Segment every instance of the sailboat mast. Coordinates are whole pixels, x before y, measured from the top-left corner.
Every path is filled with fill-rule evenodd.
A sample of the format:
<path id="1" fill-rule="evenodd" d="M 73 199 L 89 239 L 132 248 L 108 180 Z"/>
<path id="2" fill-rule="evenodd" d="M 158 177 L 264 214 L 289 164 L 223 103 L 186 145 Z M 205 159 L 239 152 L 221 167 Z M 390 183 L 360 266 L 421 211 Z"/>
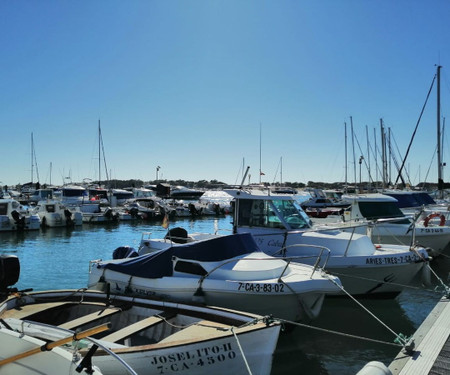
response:
<path id="1" fill-rule="evenodd" d="M 357 184 L 356 165 L 355 151 L 354 140 L 354 134 L 353 125 L 352 116 L 350 116 L 351 129 L 352 139 L 353 161 L 354 169 L 354 176 L 355 190 L 356 192 Z"/>
<path id="2" fill-rule="evenodd" d="M 99 187 L 101 183 L 101 133 L 100 122 L 100 118 L 98 121 L 98 163 L 99 183 Z"/>
<path id="3" fill-rule="evenodd" d="M 259 183 L 261 186 L 261 178 L 262 174 L 261 163 L 262 154 L 261 147 L 261 139 L 262 137 L 261 132 L 262 134 L 261 123 L 260 125 L 260 129 L 259 146 Z"/>
<path id="4" fill-rule="evenodd" d="M 34 165 L 34 146 L 33 135 L 33 131 L 31 134 L 31 183 L 33 183 Z"/>
<path id="5" fill-rule="evenodd" d="M 283 179 L 283 175 L 282 177 L 283 172 L 282 163 L 282 157 L 280 157 L 280 186 L 282 186 L 283 182 L 282 183 Z"/>
<path id="6" fill-rule="evenodd" d="M 345 189 L 344 189 L 346 194 L 347 193 L 348 187 L 348 170 L 347 151 L 347 126 L 346 122 L 344 122 L 344 126 L 345 142 Z"/>
<path id="7" fill-rule="evenodd" d="M 438 186 L 439 196 L 441 200 L 443 197 L 443 189 L 442 166 L 441 145 L 441 141 L 440 118 L 440 72 L 441 66 L 438 65 L 437 68 L 437 148 L 438 170 Z"/>

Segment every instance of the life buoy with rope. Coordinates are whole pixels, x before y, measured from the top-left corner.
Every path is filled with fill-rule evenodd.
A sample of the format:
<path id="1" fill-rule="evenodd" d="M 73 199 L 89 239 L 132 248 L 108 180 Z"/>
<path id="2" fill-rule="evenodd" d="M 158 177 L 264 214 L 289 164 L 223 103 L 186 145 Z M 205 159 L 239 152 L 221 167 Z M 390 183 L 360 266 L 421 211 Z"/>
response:
<path id="1" fill-rule="evenodd" d="M 445 216 L 442 214 L 435 213 L 428 215 L 424 220 L 424 226 L 427 227 L 431 219 L 439 217 L 440 219 L 439 227 L 440 226 L 444 226 L 446 221 Z"/>

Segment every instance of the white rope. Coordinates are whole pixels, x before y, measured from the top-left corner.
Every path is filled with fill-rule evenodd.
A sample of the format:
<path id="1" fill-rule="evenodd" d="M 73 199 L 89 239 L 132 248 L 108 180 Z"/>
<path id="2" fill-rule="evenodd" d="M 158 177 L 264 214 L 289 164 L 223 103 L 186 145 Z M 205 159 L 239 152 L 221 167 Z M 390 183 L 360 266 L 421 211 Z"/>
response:
<path id="1" fill-rule="evenodd" d="M 362 308 L 370 315 L 382 325 L 403 342 L 404 345 L 407 345 L 407 341 L 403 336 L 398 334 L 393 330 L 377 317 L 368 309 L 358 301 L 349 293 L 345 290 L 343 286 L 340 285 L 327 275 L 325 275 L 329 280 L 339 288 L 346 294 L 356 303 Z"/>
<path id="2" fill-rule="evenodd" d="M 355 335 L 345 333 L 331 330 L 323 328 L 313 326 L 297 322 L 289 321 L 281 319 L 276 319 L 281 322 L 294 325 L 319 331 L 323 332 L 330 333 L 346 337 L 358 339 L 376 343 L 389 345 L 392 346 L 399 347 L 403 347 L 402 345 L 395 343 L 383 341 Z"/>
<path id="3" fill-rule="evenodd" d="M 248 374 L 252 375 L 252 373 L 247 360 L 245 356 L 245 354 L 242 348 L 238 338 L 235 332 L 234 331 L 234 327 L 232 327 L 231 330 L 235 338 L 242 356 L 248 372 Z"/>

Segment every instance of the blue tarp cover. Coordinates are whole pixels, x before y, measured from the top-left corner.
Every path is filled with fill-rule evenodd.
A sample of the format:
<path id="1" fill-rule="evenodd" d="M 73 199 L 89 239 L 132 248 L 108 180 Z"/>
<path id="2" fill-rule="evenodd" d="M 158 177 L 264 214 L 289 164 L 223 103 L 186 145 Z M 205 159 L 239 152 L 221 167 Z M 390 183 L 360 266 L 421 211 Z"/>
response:
<path id="1" fill-rule="evenodd" d="M 173 275 L 173 268 L 172 257 L 175 256 L 182 259 L 198 261 L 210 261 L 212 262 L 230 259 L 240 255 L 248 254 L 256 251 L 260 251 L 250 232 L 219 237 L 207 240 L 175 245 L 168 249 L 152 253 L 129 259 L 119 263 L 106 263 L 98 266 L 98 267 L 112 270 L 134 276 L 148 278 L 159 278 Z"/>

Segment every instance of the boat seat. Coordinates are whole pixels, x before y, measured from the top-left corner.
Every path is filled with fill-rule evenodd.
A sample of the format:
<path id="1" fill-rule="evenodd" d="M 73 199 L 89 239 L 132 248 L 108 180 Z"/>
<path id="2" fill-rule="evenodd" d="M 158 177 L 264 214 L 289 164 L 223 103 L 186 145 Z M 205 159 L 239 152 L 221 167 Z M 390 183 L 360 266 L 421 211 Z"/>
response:
<path id="1" fill-rule="evenodd" d="M 71 304 L 70 302 L 57 302 L 53 303 L 32 304 L 23 306 L 17 309 L 13 309 L 6 311 L 2 314 L 2 318 L 13 317 L 17 319 L 30 319 L 34 315 L 44 312 L 59 308 L 60 306 Z"/>
<path id="2" fill-rule="evenodd" d="M 103 318 L 111 316 L 118 313 L 123 310 L 119 308 L 116 307 L 112 308 L 105 308 L 101 310 L 92 313 L 72 320 L 64 323 L 58 326 L 65 329 L 73 330 L 86 324 L 94 322 Z"/>
<path id="3" fill-rule="evenodd" d="M 102 338 L 101 340 L 115 343 L 128 338 L 131 336 L 163 322 L 166 320 L 170 319 L 177 315 L 175 312 L 167 311 L 162 312 L 143 319 L 127 326 Z"/>
<path id="4" fill-rule="evenodd" d="M 194 324 L 171 335 L 160 341 L 159 343 L 170 343 L 178 341 L 193 340 L 209 338 L 230 334 L 230 330 L 231 326 L 224 324 L 207 320 L 203 320 Z"/>

